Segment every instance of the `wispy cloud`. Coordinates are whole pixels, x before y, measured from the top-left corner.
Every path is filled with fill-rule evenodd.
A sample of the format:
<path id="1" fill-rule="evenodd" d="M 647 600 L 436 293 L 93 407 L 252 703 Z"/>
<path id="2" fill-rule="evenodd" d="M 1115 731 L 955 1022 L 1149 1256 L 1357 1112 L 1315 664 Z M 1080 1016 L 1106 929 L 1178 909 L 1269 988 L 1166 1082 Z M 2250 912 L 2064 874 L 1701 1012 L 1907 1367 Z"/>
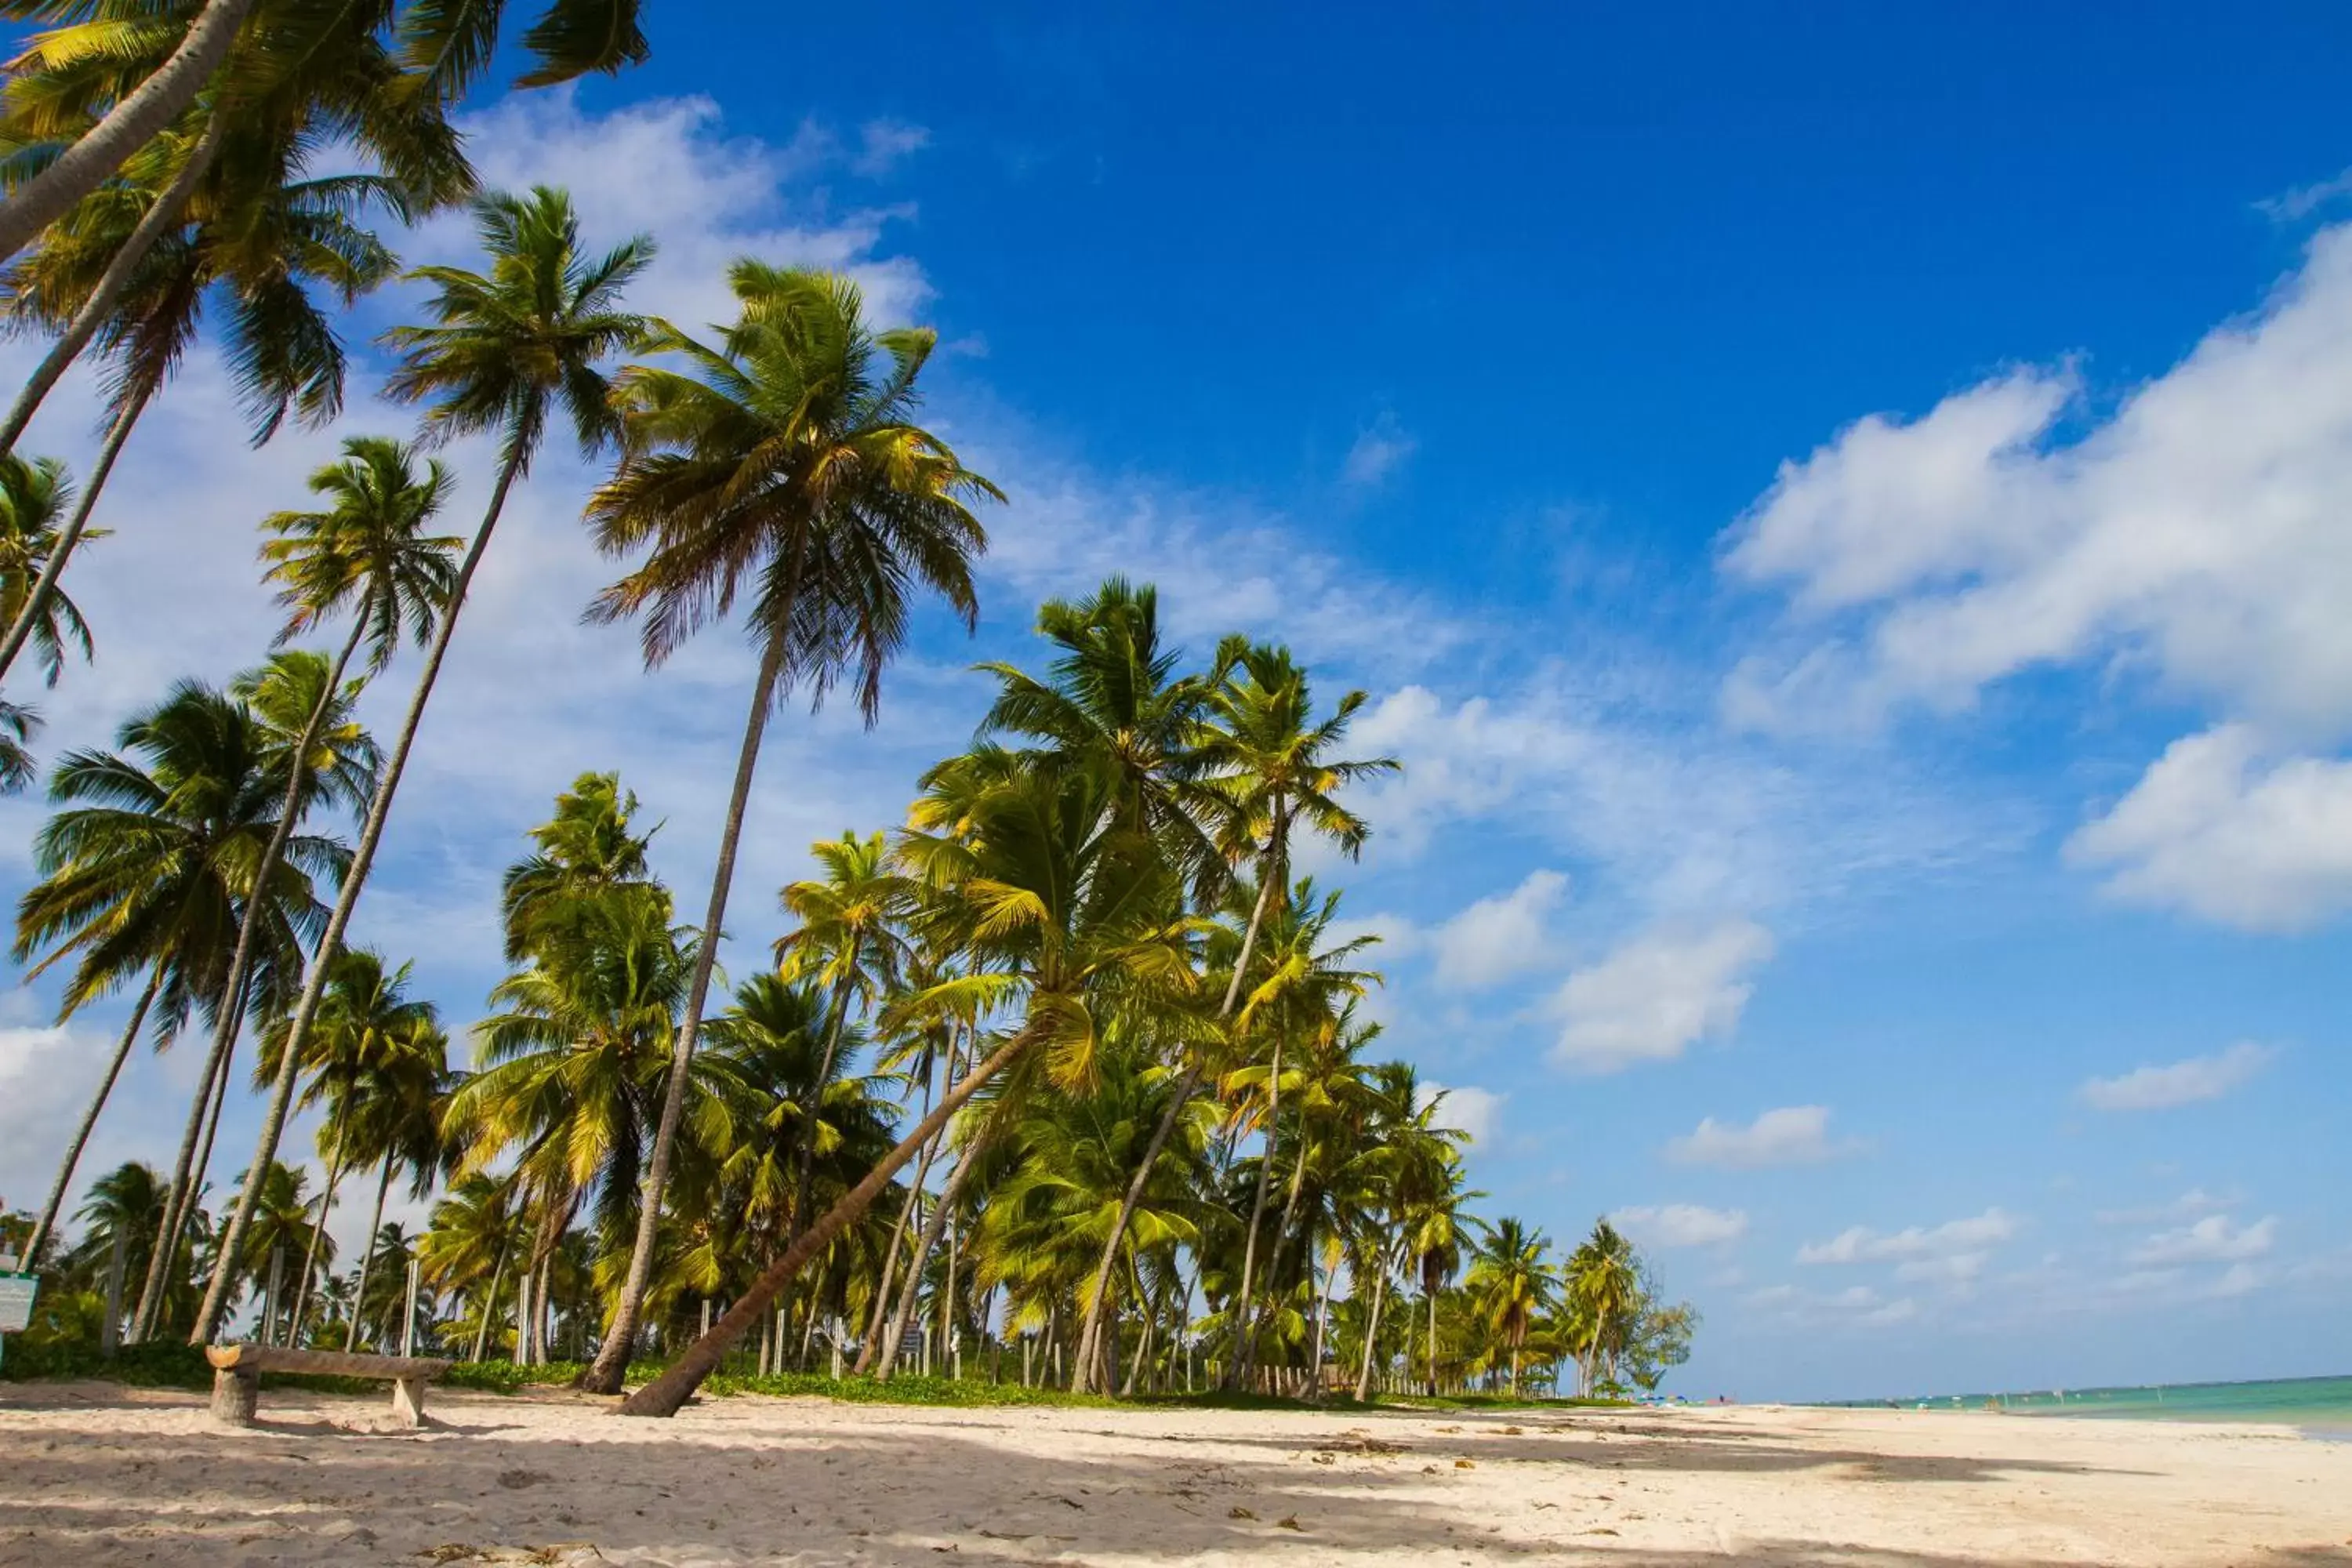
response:
<path id="1" fill-rule="evenodd" d="M 2352 170 L 2347 170 L 2331 178 L 2299 186 L 2255 202 L 2255 207 L 2274 221 L 2284 223 L 2297 222 L 2352 194 Z"/>
<path id="2" fill-rule="evenodd" d="M 2226 1215 L 2212 1215 L 2188 1226 L 2153 1235 L 2129 1253 L 2130 1262 L 2142 1266 L 2245 1261 L 2267 1256 L 2274 1246 L 2278 1226 L 2276 1216 L 2267 1216 L 2248 1226 L 2235 1226 Z"/>
<path id="3" fill-rule="evenodd" d="M 2220 1052 L 2159 1066 L 2144 1066 L 2116 1077 L 2090 1079 L 2079 1090 L 2081 1100 L 2095 1109 L 2106 1111 L 2142 1111 L 2169 1109 L 2221 1098 L 2251 1079 L 2274 1057 L 2274 1050 L 2254 1042 L 2240 1041 Z"/>
<path id="4" fill-rule="evenodd" d="M 1977 1215 L 1950 1221 L 1931 1227 L 1915 1226 L 1886 1234 L 1863 1226 L 1853 1226 L 1825 1242 L 1804 1244 L 1795 1257 L 1800 1264 L 1816 1266 L 1929 1258 L 1979 1252 L 2016 1236 L 2021 1221 L 1996 1206 Z"/>
<path id="5" fill-rule="evenodd" d="M 1358 490 L 1377 489 L 1400 472 L 1417 449 L 1418 440 L 1402 427 L 1392 413 L 1384 412 L 1357 436 L 1342 462 L 1339 477 L 1342 486 Z"/>
<path id="6" fill-rule="evenodd" d="M 1634 1205 L 1617 1210 L 1610 1216 L 1613 1223 L 1635 1237 L 1665 1248 L 1722 1245 L 1740 1238 L 1748 1229 L 1748 1215 L 1743 1210 L 1720 1210 L 1687 1203 L 1658 1205 Z"/>
<path id="7" fill-rule="evenodd" d="M 870 120 L 860 128 L 859 148 L 848 164 L 854 174 L 876 179 L 892 173 L 900 163 L 929 146 L 932 138 L 928 129 L 919 125 L 887 119 Z"/>
<path id="8" fill-rule="evenodd" d="M 1863 1146 L 1859 1140 L 1832 1141 L 1828 1134 L 1831 1111 L 1825 1106 L 1811 1105 L 1769 1109 L 1747 1125 L 1721 1122 L 1712 1117 L 1704 1118 L 1693 1132 L 1671 1139 L 1665 1148 L 1666 1157 L 1674 1163 L 1736 1169 L 1758 1169 L 1820 1163 L 1859 1152 Z"/>

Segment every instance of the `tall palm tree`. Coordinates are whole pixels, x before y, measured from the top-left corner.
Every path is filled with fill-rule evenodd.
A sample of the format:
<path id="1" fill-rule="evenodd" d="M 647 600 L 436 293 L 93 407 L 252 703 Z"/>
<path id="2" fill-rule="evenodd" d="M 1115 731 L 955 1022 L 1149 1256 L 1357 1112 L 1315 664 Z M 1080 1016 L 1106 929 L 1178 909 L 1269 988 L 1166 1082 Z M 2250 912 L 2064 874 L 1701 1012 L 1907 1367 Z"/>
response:
<path id="1" fill-rule="evenodd" d="M 1367 694 L 1358 689 L 1345 694 L 1328 717 L 1316 718 L 1307 676 L 1283 647 L 1255 645 L 1235 637 L 1223 643 L 1201 700 L 1207 712 L 1190 736 L 1183 771 L 1204 783 L 1218 803 L 1212 818 L 1229 863 L 1251 862 L 1257 890 L 1216 1017 L 1221 1026 L 1234 1019 L 1271 900 L 1287 883 L 1291 834 L 1299 819 L 1353 859 L 1370 835 L 1366 825 L 1339 803 L 1335 795 L 1346 784 L 1398 770 L 1393 759 L 1343 760 L 1333 755 Z M 1191 1053 L 1160 1126 L 1136 1173 L 1123 1216 L 1114 1222 L 1097 1267 L 1097 1299 L 1114 1264 L 1116 1248 L 1152 1165 L 1210 1067 L 1210 1055 L 1205 1050 Z M 1241 1293 L 1244 1321 L 1255 1282 L 1253 1258 L 1245 1257 Z M 1241 1357 L 1230 1363 L 1229 1377 L 1244 1375 Z M 1080 1377 L 1092 1363 L 1081 1343 Z M 1269 1131 L 1278 1112 L 1278 1101 L 1269 1111 Z M 1255 1247 L 1255 1220 L 1247 1242 Z"/>
<path id="2" fill-rule="evenodd" d="M 687 371 L 633 364 L 616 382 L 627 435 L 620 467 L 592 500 L 587 515 L 606 553 L 647 557 L 598 599 L 593 614 L 605 621 L 642 615 L 646 663 L 661 664 L 709 617 L 729 614 L 740 595 L 751 594 L 751 633 L 761 657 L 716 861 L 698 963 L 677 1042 L 677 1067 L 656 1135 L 635 1248 L 618 1310 L 585 1386 L 617 1390 L 650 1275 L 659 1210 L 690 1059 L 703 1013 L 761 739 L 771 710 L 784 690 L 799 686 L 819 700 L 836 679 L 852 675 L 868 723 L 877 716 L 883 671 L 907 635 L 909 584 L 935 591 L 971 626 L 978 616 L 970 567 L 986 538 L 969 504 L 1002 492 L 962 465 L 944 441 L 913 423 L 919 375 L 937 341 L 929 330 L 872 331 L 856 286 L 843 277 L 741 261 L 730 273 L 742 313 L 716 347 L 662 324 L 646 346 L 686 361 Z"/>
<path id="3" fill-rule="evenodd" d="M 433 400 L 425 425 L 429 440 L 495 431 L 500 437 L 500 463 L 487 510 L 456 573 L 401 727 L 369 807 L 352 864 L 322 939 L 324 952 L 339 948 L 363 888 L 411 749 L 473 578 L 515 481 L 525 472 L 560 403 L 583 450 L 596 451 L 615 429 L 598 363 L 641 333 L 643 323 L 615 309 L 618 294 L 651 260 L 652 242 L 641 236 L 596 258 L 582 256 L 577 220 L 567 196 L 541 186 L 527 197 L 488 195 L 476 204 L 478 234 L 492 260 L 488 276 L 441 266 L 411 274 L 436 290 L 428 307 L 436 325 L 396 328 L 387 338 L 404 356 L 387 384 L 387 394 L 404 401 Z M 201 1343 L 218 1321 L 250 1216 L 250 1194 L 245 1194 L 231 1218 L 194 1339 Z M 298 1058 L 324 994 L 324 966 L 314 965 L 288 1026 Z M 265 1167 L 274 1153 L 291 1095 L 291 1081 L 281 1079 L 265 1110 L 254 1168 Z"/>
<path id="4" fill-rule="evenodd" d="M 286 1272 L 296 1256 L 321 1256 L 331 1265 L 335 1243 L 321 1236 L 325 1222 L 310 1218 L 309 1173 L 301 1168 L 275 1163 L 257 1176 L 254 1173 L 239 1173 L 239 1185 L 257 1194 L 252 1233 L 254 1242 L 253 1267 L 238 1282 L 264 1297 L 262 1317 L 257 1326 L 263 1343 L 292 1343 L 291 1277 Z M 266 1295 L 274 1278 L 278 1288 L 274 1300 Z"/>
<path id="5" fill-rule="evenodd" d="M 1536 1319 L 1556 1302 L 1559 1289 L 1559 1276 L 1544 1256 L 1550 1247 L 1547 1237 L 1514 1217 L 1507 1216 L 1483 1227 L 1474 1253 L 1467 1284 L 1488 1331 L 1498 1336 L 1510 1350 L 1509 1393 L 1516 1398 L 1519 1392 L 1521 1353 Z"/>
<path id="6" fill-rule="evenodd" d="M 787 884 L 779 897 L 784 909 L 800 921 L 798 929 L 776 942 L 777 973 L 787 982 L 808 979 L 828 990 L 828 1032 L 814 1081 L 829 1083 L 853 1001 L 863 1010 L 871 1010 L 881 996 L 899 987 L 908 943 L 898 929 L 912 910 L 913 883 L 892 869 L 886 837 L 878 832 L 864 837 L 846 831 L 839 839 L 820 841 L 810 847 L 824 875 Z M 793 1229 L 806 1220 L 817 1125 L 813 1119 L 804 1124 L 796 1192 L 788 1225 Z"/>
<path id="7" fill-rule="evenodd" d="M 313 1239 L 295 1284 L 289 1337 L 299 1340 L 318 1262 L 316 1237 L 324 1233 L 340 1180 L 352 1150 L 354 1124 L 366 1100 L 379 1091 L 378 1079 L 418 1034 L 435 1030 L 437 1014 L 432 1005 L 405 994 L 411 965 L 389 968 L 380 953 L 365 949 L 345 949 L 322 960 L 332 967 L 327 997 L 306 1044 L 307 1059 L 288 1064 L 283 1028 L 268 1032 L 255 1074 L 257 1088 L 272 1084 L 283 1070 L 310 1076 L 298 1104 L 326 1109 L 318 1141 L 327 1165 Z"/>
<path id="8" fill-rule="evenodd" d="M 1182 1005 L 1197 986 L 1192 950 L 1198 925 L 1181 913 L 1181 883 L 1149 838 L 1121 829 L 1108 808 L 1117 783 L 1101 769 L 1066 772 L 1021 771 L 966 801 L 958 826 L 945 832 L 909 831 L 903 842 L 917 875 L 959 894 L 937 914 L 933 939 L 971 956 L 974 967 L 904 1005 L 910 1013 L 961 1011 L 978 998 L 1021 1010 L 1021 1017 L 863 1179 L 810 1226 L 667 1372 L 623 1403 L 623 1414 L 672 1415 L 715 1366 L 726 1347 L 757 1322 L 802 1267 L 864 1213 L 895 1176 L 979 1092 L 1033 1054 L 1046 1080 L 1072 1088 L 1093 1081 L 1099 1050 L 1117 1019 Z"/>
<path id="9" fill-rule="evenodd" d="M 1642 1296 L 1638 1260 L 1632 1242 L 1604 1218 L 1597 1222 L 1591 1234 L 1569 1256 L 1564 1270 L 1568 1292 L 1584 1329 L 1578 1355 L 1580 1373 L 1580 1394 L 1591 1394 L 1600 1379 L 1601 1361 L 1624 1342 Z"/>
<path id="10" fill-rule="evenodd" d="M 162 1176 L 153 1168 L 137 1162 L 126 1162 L 93 1183 L 75 1217 L 83 1228 L 76 1247 L 61 1261 L 60 1271 L 67 1279 L 98 1282 L 108 1274 L 116 1245 L 123 1249 L 123 1279 L 144 1278 L 148 1254 L 162 1218 L 166 1191 Z"/>
<path id="11" fill-rule="evenodd" d="M 0 457 L 0 624 L 14 626 L 21 616 L 26 619 L 32 646 L 37 647 L 47 685 L 57 684 L 68 649 L 78 650 L 86 661 L 93 656 L 90 631 L 76 605 L 64 594 L 53 591 L 43 605 L 34 604 L 34 589 L 48 558 L 59 544 L 60 517 L 72 505 L 74 491 L 63 464 L 49 458 L 28 461 L 12 453 Z"/>
<path id="12" fill-rule="evenodd" d="M 63 1160 L 37 1232 L 50 1230 L 81 1152 L 152 1006 L 166 1042 L 194 1013 L 210 1016 L 236 1005 L 225 988 L 234 936 L 257 886 L 262 911 L 257 964 L 247 995 L 257 1000 L 285 996 L 300 963 L 300 944 L 320 918 L 312 879 L 340 874 L 343 853 L 331 840 L 296 832 L 269 879 L 252 877 L 262 847 L 276 835 L 283 791 L 263 726 L 245 705 L 209 689 L 184 682 L 162 704 L 128 720 L 117 735 L 120 752 L 72 752 L 59 762 L 49 790 L 59 809 L 36 838 L 35 859 L 42 879 L 19 900 L 15 953 L 37 973 L 69 960 L 73 966 L 59 1004 L 63 1018 L 144 973 L 148 983 Z M 188 1171 L 212 1074 L 200 1078 L 195 1111 L 173 1178 L 173 1207 L 185 1204 Z"/>
<path id="13" fill-rule="evenodd" d="M 621 788 L 618 773 L 584 773 L 556 798 L 554 816 L 530 832 L 537 848 L 505 872 L 500 891 L 508 962 L 516 963 L 574 937 L 579 915 L 606 895 L 651 884 L 647 852 L 652 834 L 634 832 L 631 825 L 639 808 L 636 795 Z"/>
<path id="14" fill-rule="evenodd" d="M 182 0 L 171 16 L 186 28 L 165 58 L 143 77 L 121 84 L 92 124 L 0 205 L 0 261 L 13 256 L 79 202 L 90 195 L 144 145 L 189 110 L 223 66 L 260 0 Z M 521 40 L 537 62 L 518 85 L 539 87 L 643 62 L 649 51 L 637 20 L 641 0 L 550 0 Z M 406 8 L 403 16 L 403 50 L 442 103 L 456 102 L 486 68 L 494 53 L 505 10 L 504 0 L 444 0 Z M 43 22 L 76 16 L 82 9 L 71 0 L 6 0 L 0 16 L 16 22 Z M 378 17 L 390 8 L 376 6 L 368 13 Z"/>
<path id="15" fill-rule="evenodd" d="M 425 1017 L 385 1039 L 385 1050 L 371 1068 L 365 1089 L 341 1124 L 338 1150 L 355 1163 L 380 1159 L 381 1170 L 366 1236 L 380 1238 L 388 1228 L 382 1216 L 386 1198 L 395 1176 L 404 1169 L 410 1177 L 410 1195 L 421 1201 L 447 1161 L 441 1136 L 440 1116 L 446 1097 L 455 1087 L 447 1063 L 448 1037 L 432 1018 Z M 359 1350 L 365 1329 L 370 1281 L 383 1247 L 373 1244 L 363 1251 L 354 1288 L 354 1321 L 350 1348 Z"/>

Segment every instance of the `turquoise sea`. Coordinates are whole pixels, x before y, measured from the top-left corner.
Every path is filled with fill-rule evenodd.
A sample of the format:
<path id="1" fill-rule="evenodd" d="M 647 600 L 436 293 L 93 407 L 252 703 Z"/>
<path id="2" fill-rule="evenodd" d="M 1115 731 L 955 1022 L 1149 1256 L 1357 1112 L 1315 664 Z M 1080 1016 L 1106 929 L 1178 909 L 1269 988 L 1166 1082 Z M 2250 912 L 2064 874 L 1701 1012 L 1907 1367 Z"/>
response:
<path id="1" fill-rule="evenodd" d="M 1991 1407 L 2016 1414 L 2064 1417 L 2154 1419 L 2195 1422 L 2250 1422 L 2299 1426 L 2315 1436 L 2352 1439 L 2352 1375 L 2271 1381 L 1979 1393 L 1839 1403 L 1862 1406 L 1981 1409 Z"/>

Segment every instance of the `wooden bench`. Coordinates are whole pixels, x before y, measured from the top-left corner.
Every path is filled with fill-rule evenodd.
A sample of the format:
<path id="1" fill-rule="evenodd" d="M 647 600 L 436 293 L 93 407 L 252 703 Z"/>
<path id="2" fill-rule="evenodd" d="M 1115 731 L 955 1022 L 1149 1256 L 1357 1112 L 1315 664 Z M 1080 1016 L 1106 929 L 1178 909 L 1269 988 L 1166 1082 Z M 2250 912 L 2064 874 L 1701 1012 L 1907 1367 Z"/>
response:
<path id="1" fill-rule="evenodd" d="M 242 1343 L 206 1347 L 206 1358 L 215 1372 L 211 1413 L 223 1425 L 244 1427 L 255 1425 L 260 1373 L 267 1372 L 334 1375 L 392 1381 L 392 1412 L 398 1426 L 414 1429 L 423 1425 L 425 1384 L 454 1364 L 448 1360 L 325 1352 Z"/>

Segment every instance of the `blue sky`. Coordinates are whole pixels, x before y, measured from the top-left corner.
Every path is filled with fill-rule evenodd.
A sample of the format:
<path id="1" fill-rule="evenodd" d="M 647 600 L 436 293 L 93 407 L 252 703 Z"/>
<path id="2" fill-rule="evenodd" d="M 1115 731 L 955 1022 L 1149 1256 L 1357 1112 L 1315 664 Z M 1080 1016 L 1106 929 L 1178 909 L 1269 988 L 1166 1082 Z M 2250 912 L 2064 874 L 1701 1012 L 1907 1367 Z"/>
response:
<path id="1" fill-rule="evenodd" d="M 1406 12 L 1196 22 L 1138 9 L 903 8 L 878 38 L 867 16 L 656 6 L 654 64 L 622 79 L 481 106 L 471 128 L 486 176 L 570 184 L 602 237 L 650 227 L 666 247 L 642 302 L 691 322 L 719 314 L 720 267 L 740 252 L 852 268 L 882 313 L 941 329 L 931 416 L 1007 491 L 975 643 L 934 620 L 892 680 L 879 730 L 794 714 L 773 731 L 730 926 L 756 952 L 811 837 L 888 824 L 919 766 L 962 742 L 985 698 L 968 659 L 1023 656 L 1034 603 L 1121 570 L 1156 580 L 1192 647 L 1233 627 L 1290 638 L 1331 684 L 1370 692 L 1363 737 L 1409 769 L 1363 802 L 1379 832 L 1360 868 L 1323 869 L 1385 943 L 1388 1041 L 1455 1091 L 1488 1204 L 1565 1237 L 1617 1212 L 1707 1321 L 1683 1389 L 1762 1398 L 2339 1372 L 2352 1363 L 2343 1002 L 2352 873 L 2352 241 L 2341 15 L 2325 7 L 2143 8 L 2129 29 L 2025 8 Z M 725 632 L 648 678 L 624 635 L 573 624 L 604 577 L 573 521 L 592 469 L 546 459 L 487 568 L 360 924 L 461 1022 L 496 977 L 495 877 L 574 772 L 615 765 L 667 824 L 657 844 L 682 894 L 704 877 L 750 663 Z M 220 679 L 258 656 L 252 521 L 293 500 L 333 433 L 245 452 L 203 356 L 133 442 L 80 594 L 102 654 L 47 700 L 52 744 L 88 743 L 185 671 Z M 30 1201 L 112 1013 L 50 1029 L 42 993 L 16 993 L 0 1036 L 0 1194 Z M 167 1142 L 194 1052 L 140 1061 L 92 1168 Z M 0 805 L 0 891 L 16 892 L 36 805 Z M 84 414 L 63 407 L 36 427 L 36 448 L 82 455 Z M 415 259 L 464 257 L 463 226 L 441 222 L 403 245 Z M 346 430 L 401 426 L 359 387 Z M 364 329 L 402 316 L 397 290 L 364 308 Z"/>

